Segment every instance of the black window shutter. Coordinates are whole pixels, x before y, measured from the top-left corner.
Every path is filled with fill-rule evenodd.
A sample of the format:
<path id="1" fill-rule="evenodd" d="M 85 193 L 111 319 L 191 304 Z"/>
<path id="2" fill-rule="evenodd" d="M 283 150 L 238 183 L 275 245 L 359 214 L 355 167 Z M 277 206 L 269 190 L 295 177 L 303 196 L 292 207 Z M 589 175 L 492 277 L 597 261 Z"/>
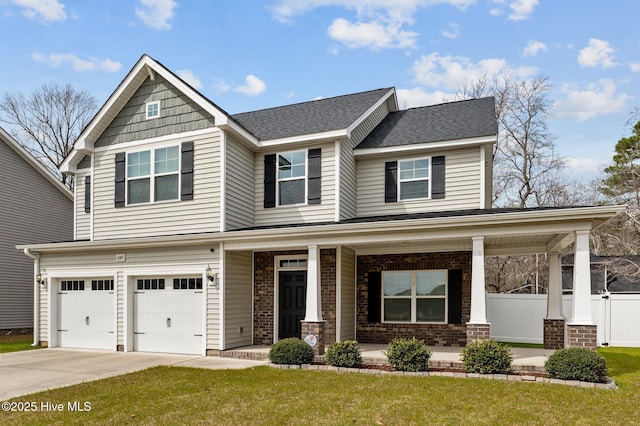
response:
<path id="1" fill-rule="evenodd" d="M 308 152 L 308 204 L 321 204 L 321 148 L 316 149 L 310 149 Z"/>
<path id="2" fill-rule="evenodd" d="M 448 324 L 462 324 L 462 270 L 457 269 L 448 271 Z"/>
<path id="3" fill-rule="evenodd" d="M 445 156 L 436 156 L 432 158 L 432 199 L 441 199 L 445 198 Z"/>
<path id="4" fill-rule="evenodd" d="M 264 208 L 274 208 L 276 205 L 276 154 L 270 154 L 264 156 Z"/>
<path id="5" fill-rule="evenodd" d="M 115 160 L 115 196 L 114 200 L 116 208 L 125 206 L 125 193 L 126 177 L 125 173 L 126 159 L 126 154 L 123 152 L 119 153 L 116 153 Z"/>
<path id="6" fill-rule="evenodd" d="M 398 166 L 397 161 L 385 162 L 385 203 L 397 202 L 397 170 Z"/>
<path id="7" fill-rule="evenodd" d="M 181 187 L 180 191 L 181 196 L 181 200 L 192 200 L 194 191 L 193 190 L 194 182 L 193 178 L 194 174 L 194 142 L 183 142 L 181 145 Z"/>
<path id="8" fill-rule="evenodd" d="M 85 213 L 89 213 L 91 210 L 91 176 L 85 176 L 85 180 L 84 185 L 85 185 L 84 192 L 84 209 Z"/>
<path id="9" fill-rule="evenodd" d="M 368 272 L 368 323 L 381 323 L 381 305 L 382 275 L 380 271 Z"/>

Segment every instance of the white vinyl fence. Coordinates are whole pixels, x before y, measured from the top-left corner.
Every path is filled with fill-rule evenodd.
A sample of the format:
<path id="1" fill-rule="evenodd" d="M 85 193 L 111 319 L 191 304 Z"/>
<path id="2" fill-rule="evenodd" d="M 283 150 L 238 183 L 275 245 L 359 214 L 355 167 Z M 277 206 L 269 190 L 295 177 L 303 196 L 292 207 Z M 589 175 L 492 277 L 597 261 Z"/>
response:
<path id="1" fill-rule="evenodd" d="M 547 303 L 547 295 L 511 294 L 500 294 L 488 293 L 487 298 L 487 314 L 490 324 L 490 333 L 492 338 L 503 342 L 543 343 L 543 320 L 546 315 Z M 592 303 L 593 321 L 598 327 L 597 345 L 602 346 L 615 346 L 640 347 L 640 294 L 605 294 L 601 295 L 592 295 Z M 563 314 L 567 319 L 571 318 L 571 307 L 572 295 L 564 295 L 563 300 Z"/>

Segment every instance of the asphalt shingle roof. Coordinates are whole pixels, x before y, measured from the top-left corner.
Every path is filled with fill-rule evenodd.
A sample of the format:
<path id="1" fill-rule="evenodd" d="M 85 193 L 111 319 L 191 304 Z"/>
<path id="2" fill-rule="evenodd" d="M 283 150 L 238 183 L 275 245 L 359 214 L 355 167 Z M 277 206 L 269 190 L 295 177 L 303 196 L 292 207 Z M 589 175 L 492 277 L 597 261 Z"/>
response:
<path id="1" fill-rule="evenodd" d="M 462 139 L 486 136 L 492 136 L 497 134 L 497 122 L 495 112 L 495 99 L 491 97 L 461 101 L 410 109 L 390 113 L 355 149 L 377 148 Z"/>
<path id="2" fill-rule="evenodd" d="M 375 90 L 323 99 L 233 115 L 230 117 L 261 140 L 268 140 L 345 129 L 361 116 L 385 94 L 389 92 L 392 88 L 384 88 Z"/>

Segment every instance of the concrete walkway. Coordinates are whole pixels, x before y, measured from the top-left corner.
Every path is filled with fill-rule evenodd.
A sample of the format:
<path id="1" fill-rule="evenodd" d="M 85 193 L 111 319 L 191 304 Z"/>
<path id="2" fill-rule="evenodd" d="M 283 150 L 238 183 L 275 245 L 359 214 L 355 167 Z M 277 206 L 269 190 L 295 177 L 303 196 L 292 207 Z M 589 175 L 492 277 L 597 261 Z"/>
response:
<path id="1" fill-rule="evenodd" d="M 121 352 L 90 350 L 52 348 L 0 354 L 0 401 L 37 392 L 120 375 L 162 365 L 217 369 L 230 369 L 246 368 L 267 364 L 262 361 L 188 355 L 130 352 Z"/>

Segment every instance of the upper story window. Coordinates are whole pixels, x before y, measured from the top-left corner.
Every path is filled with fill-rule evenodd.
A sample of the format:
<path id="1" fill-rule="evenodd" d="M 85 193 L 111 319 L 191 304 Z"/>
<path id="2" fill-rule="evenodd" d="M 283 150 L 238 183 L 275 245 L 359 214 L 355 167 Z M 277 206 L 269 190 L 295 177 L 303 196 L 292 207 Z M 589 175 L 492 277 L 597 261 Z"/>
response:
<path id="1" fill-rule="evenodd" d="M 404 200 L 420 198 L 428 198 L 430 194 L 429 188 L 430 162 L 429 158 L 399 161 L 399 188 L 400 200 Z"/>
<path id="2" fill-rule="evenodd" d="M 150 102 L 146 103 L 146 119 L 151 119 L 160 117 L 160 102 L 158 101 L 153 101 L 155 102 Z"/>
<path id="3" fill-rule="evenodd" d="M 128 153 L 127 158 L 127 184 L 128 204 L 146 203 L 151 201 L 151 193 L 154 201 L 177 200 L 179 193 L 179 164 L 180 152 L 178 146 L 173 146 L 138 152 Z"/>
<path id="4" fill-rule="evenodd" d="M 383 272 L 383 321 L 388 322 L 415 322 L 445 323 L 447 319 L 447 270 L 423 270 L 421 271 L 389 271 Z"/>
<path id="5" fill-rule="evenodd" d="M 306 165 L 307 151 L 296 151 L 286 153 L 278 154 L 278 195 L 279 205 L 303 204 L 306 200 Z"/>

